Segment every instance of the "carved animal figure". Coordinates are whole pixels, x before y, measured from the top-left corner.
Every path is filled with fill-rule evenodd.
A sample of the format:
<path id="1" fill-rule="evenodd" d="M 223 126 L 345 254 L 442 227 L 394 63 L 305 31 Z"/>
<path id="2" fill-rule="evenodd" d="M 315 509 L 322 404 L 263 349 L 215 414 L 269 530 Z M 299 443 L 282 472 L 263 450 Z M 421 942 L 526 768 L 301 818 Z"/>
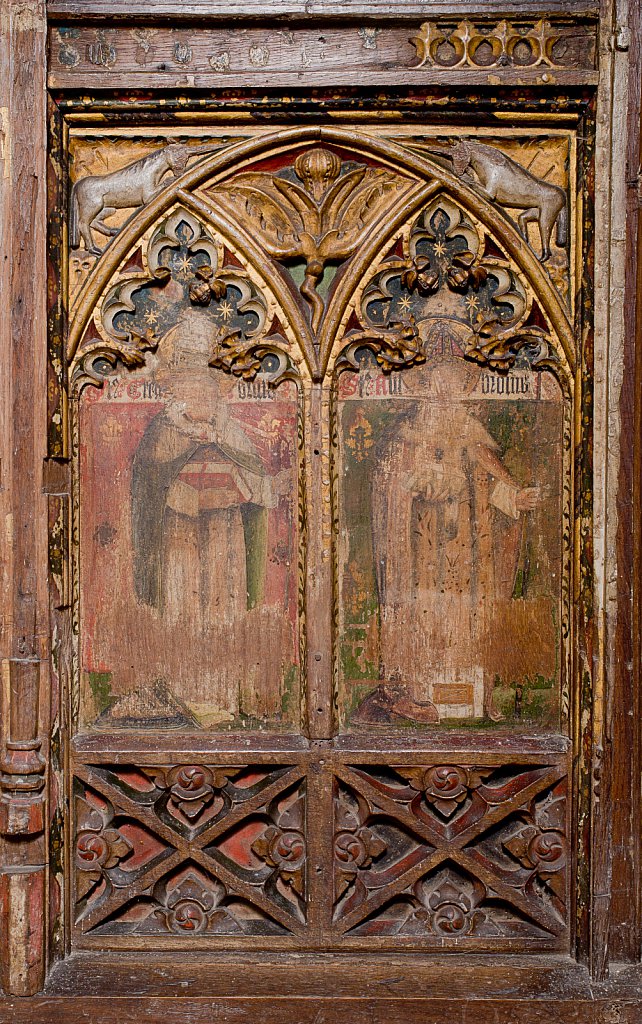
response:
<path id="1" fill-rule="evenodd" d="M 559 186 L 536 177 L 519 164 L 494 147 L 470 141 L 461 141 L 450 146 L 448 151 L 443 148 L 431 148 L 431 152 L 447 156 L 452 161 L 454 173 L 458 176 L 467 176 L 470 168 L 478 179 L 475 183 L 485 197 L 502 205 L 522 210 L 518 217 L 518 225 L 523 238 L 528 241 L 527 226 L 529 222 L 537 222 L 541 241 L 542 252 L 540 259 L 543 263 L 551 257 L 550 242 L 553 228 L 556 224 L 556 242 L 558 246 L 566 246 L 568 237 L 568 209 L 565 191 Z"/>
<path id="2" fill-rule="evenodd" d="M 95 255 L 100 255 L 102 251 L 95 243 L 91 232 L 92 228 L 107 236 L 115 236 L 120 229 L 106 224 L 104 219 L 120 209 L 140 207 L 149 203 L 164 186 L 161 181 L 169 171 L 176 177 L 184 171 L 189 158 L 198 153 L 212 152 L 218 147 L 206 146 L 189 147 L 175 142 L 120 169 L 104 175 L 92 175 L 81 179 L 74 184 L 71 195 L 70 228 L 70 244 L 73 249 L 79 248 L 81 239 L 87 251 Z"/>

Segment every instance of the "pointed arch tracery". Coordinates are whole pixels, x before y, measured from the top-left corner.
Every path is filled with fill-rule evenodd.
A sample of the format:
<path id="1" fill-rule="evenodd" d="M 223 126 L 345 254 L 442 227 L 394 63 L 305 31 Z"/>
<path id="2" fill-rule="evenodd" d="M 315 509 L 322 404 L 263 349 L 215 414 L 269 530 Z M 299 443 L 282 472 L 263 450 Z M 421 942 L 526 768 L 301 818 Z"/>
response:
<path id="1" fill-rule="evenodd" d="M 254 277 L 270 282 L 270 290 L 278 296 L 286 321 L 297 338 L 313 377 L 320 378 L 325 373 L 352 294 L 380 251 L 403 222 L 407 223 L 437 191 L 465 212 L 491 237 L 525 290 L 536 296 L 551 342 L 567 379 L 573 374 L 576 364 L 572 329 L 567 312 L 544 269 L 526 241 L 500 210 L 434 160 L 412 153 L 397 144 L 337 128 L 286 129 L 235 144 L 199 161 L 168 185 L 145 208 L 133 215 L 97 262 L 76 303 L 71 322 L 68 349 L 69 363 L 73 362 L 94 311 L 116 276 L 124 275 L 136 249 L 154 230 L 160 219 L 178 203 L 208 223 L 242 251 Z M 295 287 L 282 253 L 259 242 L 234 214 L 234 205 L 229 203 L 230 188 L 260 160 L 282 157 L 290 151 L 300 154 L 304 146 L 312 146 L 318 155 L 326 147 L 337 147 L 353 156 L 357 165 L 365 158 L 379 167 L 379 193 L 392 182 L 395 174 L 403 183 L 393 201 L 383 204 L 385 216 L 372 217 L 349 252 L 326 244 L 328 259 L 345 260 L 320 311 L 315 287 L 319 269 L 310 255 L 307 239 L 299 245 L 299 255 L 307 261 L 304 285 Z M 281 179 L 276 186 L 301 216 L 305 190 L 299 187 L 308 167 L 298 182 Z M 349 194 L 348 175 L 353 174 L 353 186 L 363 189 L 363 177 L 351 167 L 341 178 L 337 172 L 332 184 Z M 496 331 L 485 324 L 480 359 L 496 348 Z M 328 225 L 327 236 L 340 234 L 340 222 Z M 304 216 L 301 236 L 311 234 Z M 316 177 L 334 173 L 322 167 Z M 364 198 L 371 203 L 377 188 Z"/>

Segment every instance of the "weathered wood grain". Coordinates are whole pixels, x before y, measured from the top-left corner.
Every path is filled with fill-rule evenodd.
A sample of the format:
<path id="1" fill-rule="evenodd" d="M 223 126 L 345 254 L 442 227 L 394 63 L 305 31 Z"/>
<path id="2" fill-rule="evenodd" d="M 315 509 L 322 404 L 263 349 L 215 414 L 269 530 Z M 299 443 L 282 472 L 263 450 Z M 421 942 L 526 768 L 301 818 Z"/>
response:
<path id="1" fill-rule="evenodd" d="M 543 28 L 535 19 L 520 24 L 469 22 L 464 29 L 454 29 L 460 50 L 453 56 L 450 42 L 440 46 L 455 24 L 436 19 L 408 27 L 368 25 L 339 27 L 330 24 L 314 29 L 298 26 L 286 29 L 256 28 L 187 29 L 140 26 L 126 29 L 62 26 L 49 31 L 50 86 L 67 89 L 82 79 L 83 86 L 104 84 L 134 88 L 140 80 L 155 87 L 227 88 L 253 84 L 257 86 L 329 82 L 336 84 L 432 84 L 441 81 L 498 84 L 504 83 L 577 84 L 584 78 L 593 79 L 596 67 L 595 23 L 589 20 L 573 24 L 553 19 Z M 499 49 L 494 53 L 468 47 L 467 39 L 482 31 L 484 40 L 495 40 Z M 515 38 L 526 48 L 520 62 L 512 57 Z M 524 33 L 531 32 L 534 48 L 529 52 Z"/>
<path id="2" fill-rule="evenodd" d="M 612 685 L 612 761 L 610 794 L 612 829 L 612 882 L 610 916 L 610 953 L 613 960 L 639 960 L 641 936 L 640 843 L 630 840 L 639 828 L 640 812 L 640 700 L 642 537 L 642 222 L 641 214 L 642 198 L 640 171 L 642 158 L 640 119 L 642 91 L 642 7 L 635 3 L 631 9 L 631 45 L 629 69 L 628 132 L 626 159 L 627 208 L 625 335 L 624 362 L 620 408 L 621 422 L 620 471 L 617 504 L 618 528 L 617 542 L 618 582 Z"/>
<path id="3" fill-rule="evenodd" d="M 467 15 L 471 12 L 468 0 L 419 0 L 411 5 L 400 0 L 354 0 L 338 5 L 327 0 L 252 0 L 248 3 L 236 1 L 228 5 L 218 0 L 191 0 L 187 3 L 165 0 L 155 1 L 153 10 L 145 12 L 131 0 L 94 0 L 90 5 L 82 0 L 49 0 L 47 7 L 49 18 L 74 18 L 83 20 L 132 17 L 197 19 L 205 17 L 209 19 L 254 19 L 269 22 L 275 19 L 290 21 L 328 17 L 334 20 L 346 21 L 370 18 L 385 20 L 409 20 L 434 15 Z M 594 0 L 508 0 L 499 5 L 495 0 L 479 0 L 475 5 L 475 13 L 527 14 L 551 12 L 569 14 L 599 13 L 599 3 Z"/>
<path id="4" fill-rule="evenodd" d="M 5 991 L 25 996 L 41 989 L 45 970 L 44 940 L 46 851 L 44 814 L 42 736 L 47 727 L 45 706 L 47 668 L 46 555 L 46 500 L 42 492 L 42 468 L 45 451 L 46 354 L 45 269 L 45 4 L 35 1 L 3 6 L 0 66 L 0 95 L 2 99 L 2 174 L 0 178 L 1 286 L 3 309 L 0 325 L 0 346 L 6 371 L 2 378 L 2 400 L 6 413 L 3 460 L 3 535 L 11 572 L 2 583 L 3 625 L 1 640 L 3 687 L 2 757 L 0 763 L 0 885 L 2 912 L 0 920 L 1 978 Z"/>

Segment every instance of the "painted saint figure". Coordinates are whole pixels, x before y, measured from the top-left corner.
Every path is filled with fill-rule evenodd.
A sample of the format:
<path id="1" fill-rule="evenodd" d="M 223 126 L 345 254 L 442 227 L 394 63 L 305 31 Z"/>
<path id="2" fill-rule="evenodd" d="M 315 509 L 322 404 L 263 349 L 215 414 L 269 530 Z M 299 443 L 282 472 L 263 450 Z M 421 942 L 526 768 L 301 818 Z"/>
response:
<path id="1" fill-rule="evenodd" d="M 256 605 L 262 596 L 266 551 L 266 510 L 276 504 L 270 480 L 254 446 L 239 424 L 230 419 L 225 405 L 219 402 L 216 379 L 200 371 L 177 371 L 172 386 L 175 396 L 151 422 L 135 455 L 132 478 L 132 514 L 134 557 L 134 577 L 137 599 L 159 610 L 168 621 L 197 618 L 203 631 Z"/>
<path id="2" fill-rule="evenodd" d="M 192 323 L 188 332 L 180 324 L 164 340 L 164 361 L 155 374 L 164 394 L 164 408 L 150 421 L 133 457 L 131 484 L 131 511 L 134 591 L 138 604 L 146 606 L 160 619 L 168 635 L 180 638 L 180 649 L 168 659 L 170 687 L 193 702 L 206 700 L 231 718 L 248 701 L 266 709 L 279 699 L 283 633 L 287 628 L 281 609 L 265 600 L 270 514 L 291 487 L 291 468 L 272 473 L 243 425 L 230 412 L 229 403 L 222 394 L 217 373 L 207 367 L 208 332 L 201 336 Z M 217 653 L 202 665 L 207 651 Z"/>
<path id="3" fill-rule="evenodd" d="M 416 412 L 402 421 L 382 448 L 379 473 L 372 493 L 374 550 L 380 607 L 380 670 L 383 683 L 362 705 L 358 717 L 366 721 L 368 703 L 388 703 L 394 714 L 424 722 L 439 721 L 436 704 L 468 702 L 477 714 L 497 720 L 502 716 L 493 706 L 493 678 L 483 653 L 490 645 L 495 601 L 510 600 L 515 574 L 521 516 L 536 508 L 540 495 L 538 487 L 520 488 L 501 461 L 496 441 L 462 401 L 471 390 L 471 373 L 479 373 L 462 359 L 453 355 L 438 361 L 427 375 L 427 396 L 416 403 Z M 502 545 L 497 544 L 497 531 L 503 531 Z M 443 698 L 448 691 L 455 696 L 453 700 Z"/>

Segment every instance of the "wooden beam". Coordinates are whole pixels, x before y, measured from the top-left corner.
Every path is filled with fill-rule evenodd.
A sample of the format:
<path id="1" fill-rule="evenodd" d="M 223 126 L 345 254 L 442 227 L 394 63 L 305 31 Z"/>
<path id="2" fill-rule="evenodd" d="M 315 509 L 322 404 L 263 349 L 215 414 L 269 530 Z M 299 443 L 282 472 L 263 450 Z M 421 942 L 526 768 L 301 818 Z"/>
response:
<path id="1" fill-rule="evenodd" d="M 46 293 L 45 233 L 46 211 L 45 73 L 46 14 L 43 0 L 4 0 L 0 41 L 0 74 L 2 165 L 0 180 L 0 288 L 2 311 L 0 318 L 0 350 L 5 371 L 2 376 L 2 403 L 6 416 L 2 431 L 3 451 L 2 531 L 9 567 L 1 592 L 3 628 L 0 639 L 3 672 L 2 741 L 0 752 L 0 916 L 1 981 L 7 993 L 26 996 L 41 990 L 45 972 L 44 905 L 46 860 L 44 777 L 45 765 L 42 749 L 41 682 L 47 662 L 46 567 L 46 506 L 41 484 L 45 437 Z"/>

